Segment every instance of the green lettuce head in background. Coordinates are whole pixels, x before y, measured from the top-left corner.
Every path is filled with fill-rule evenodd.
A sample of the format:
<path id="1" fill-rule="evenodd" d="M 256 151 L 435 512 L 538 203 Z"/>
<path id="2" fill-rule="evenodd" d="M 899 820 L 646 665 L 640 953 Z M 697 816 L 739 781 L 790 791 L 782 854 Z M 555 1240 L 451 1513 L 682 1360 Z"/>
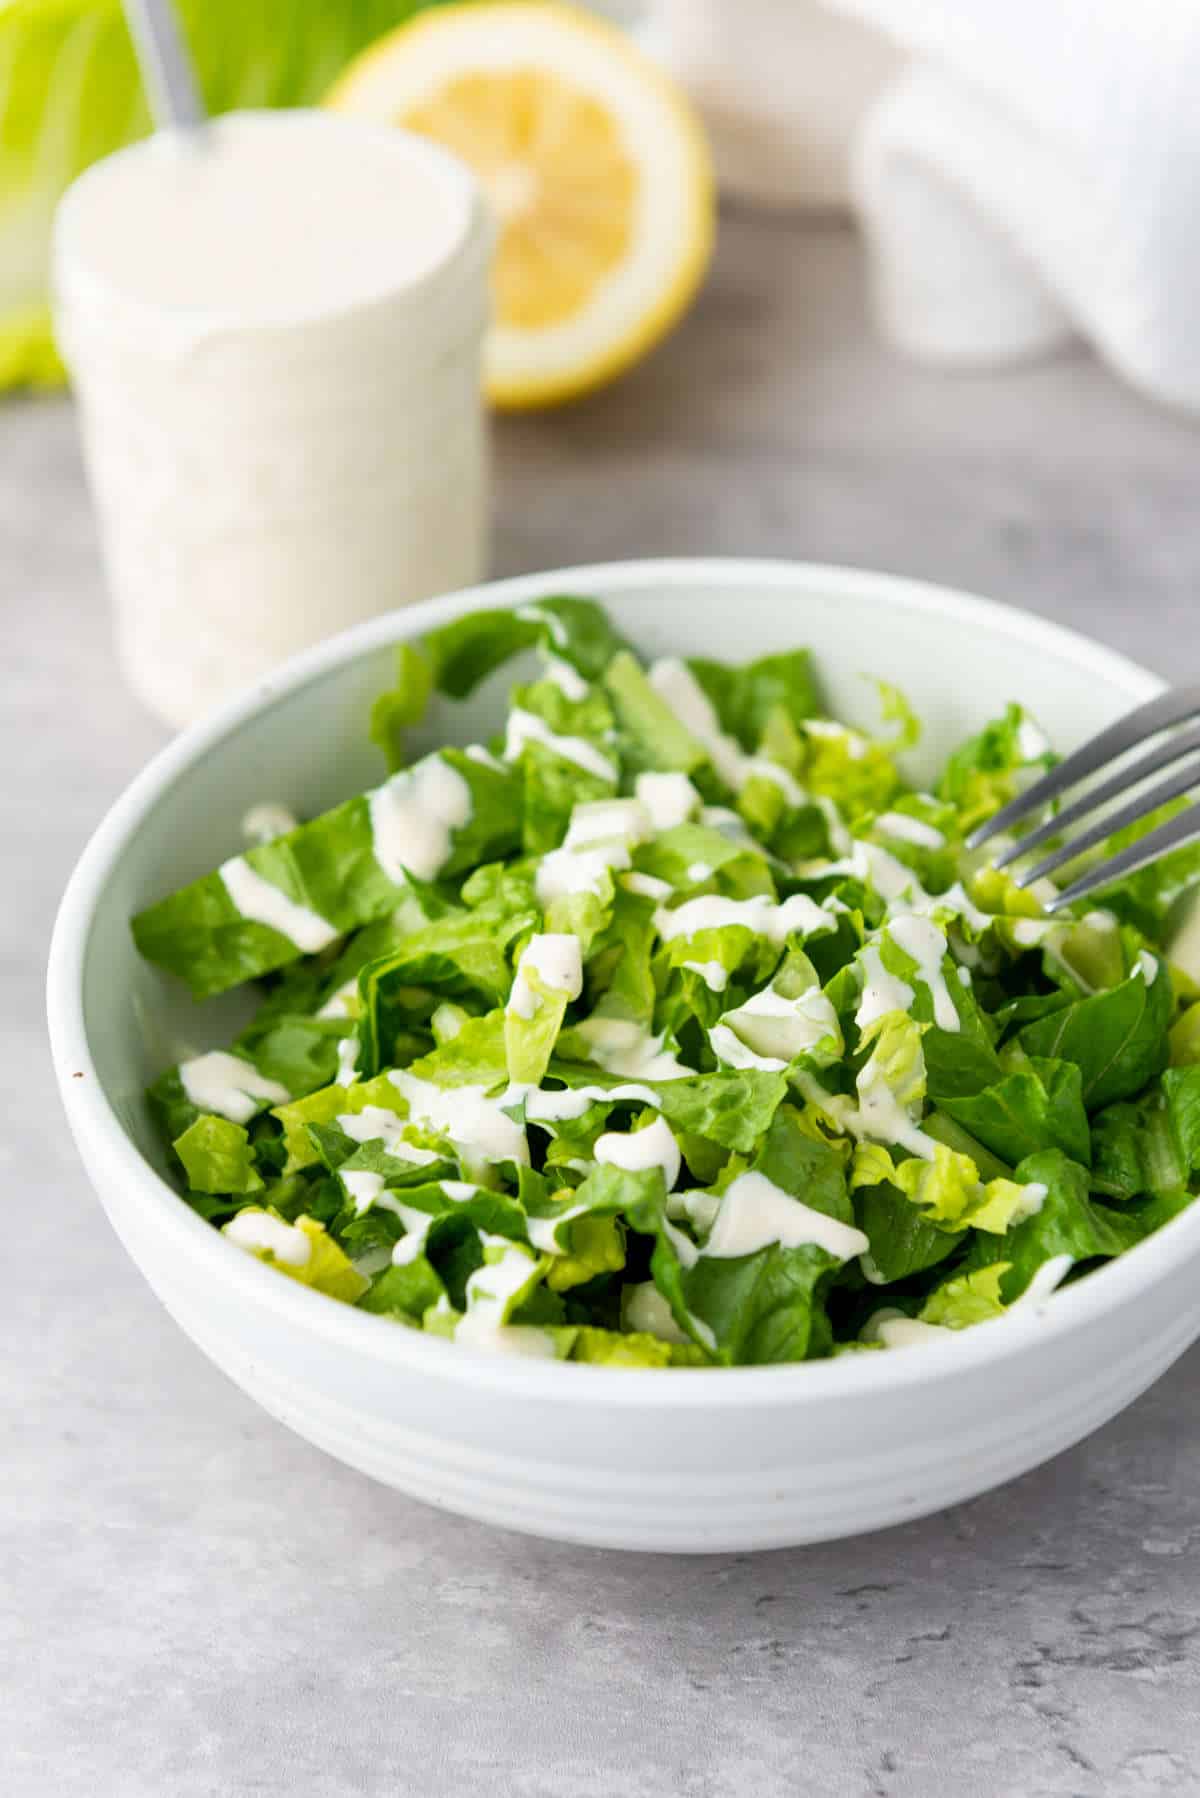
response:
<path id="1" fill-rule="evenodd" d="M 64 379 L 50 324 L 48 281 L 50 239 L 55 205 L 71 181 L 89 164 L 150 132 L 150 117 L 119 0 L 0 0 L 0 391 L 23 385 L 50 386 Z M 206 103 L 212 112 L 317 103 L 350 58 L 372 40 L 436 0 L 175 0 L 193 53 Z"/>

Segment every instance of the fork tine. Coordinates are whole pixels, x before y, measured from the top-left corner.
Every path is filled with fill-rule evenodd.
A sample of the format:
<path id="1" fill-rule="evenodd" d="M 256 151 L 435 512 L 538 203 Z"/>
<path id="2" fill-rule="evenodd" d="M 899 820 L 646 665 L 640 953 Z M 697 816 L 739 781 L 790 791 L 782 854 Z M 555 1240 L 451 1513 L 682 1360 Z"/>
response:
<path id="1" fill-rule="evenodd" d="M 1103 816 L 1031 867 L 1013 876 L 1016 885 L 1023 888 L 1075 859 L 1085 851 L 1146 816 L 1200 783 L 1200 762 L 1195 761 L 1135 796 L 1125 805 Z"/>
<path id="2" fill-rule="evenodd" d="M 1046 904 L 1046 911 L 1053 913 L 1101 888 L 1121 879 L 1156 861 L 1170 851 L 1200 840 L 1200 807 L 1192 805 L 1117 854 L 1094 867 Z"/>
<path id="3" fill-rule="evenodd" d="M 1087 790 L 1078 798 L 1025 833 L 995 858 L 994 867 L 1003 869 L 1070 825 L 1133 788 L 1142 781 L 1189 754 L 1200 751 L 1200 726 L 1179 733 L 1161 744 L 1148 755 L 1120 770 L 1105 781 Z"/>
<path id="4" fill-rule="evenodd" d="M 1121 718 L 1080 747 L 975 830 L 966 841 L 972 850 L 1053 800 L 1076 783 L 1151 736 L 1200 714 L 1200 685 L 1195 684 L 1168 690 Z"/>

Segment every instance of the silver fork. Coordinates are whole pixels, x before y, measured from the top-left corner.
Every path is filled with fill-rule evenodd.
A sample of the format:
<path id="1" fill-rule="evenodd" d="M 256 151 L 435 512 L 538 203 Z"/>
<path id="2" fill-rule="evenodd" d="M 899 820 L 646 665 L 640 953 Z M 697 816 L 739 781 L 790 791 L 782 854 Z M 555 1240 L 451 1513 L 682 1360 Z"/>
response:
<path id="1" fill-rule="evenodd" d="M 1126 794 L 1134 795 L 1123 805 L 1100 816 L 1034 864 L 1013 873 L 1014 882 L 1023 888 L 1074 861 L 1078 856 L 1200 784 L 1200 722 L 1200 684 L 1173 689 L 1144 704 L 1095 736 L 1002 808 L 967 838 L 968 848 L 976 849 L 1059 799 L 1076 786 L 1162 734 L 1171 732 L 1145 755 L 1123 765 L 1005 847 L 993 864 L 1002 869 L 1029 855 L 1030 851 Z M 1096 864 L 1045 904 L 1051 913 L 1158 860 L 1175 849 L 1200 840 L 1200 807 L 1191 805 L 1126 848 Z M 1182 763 L 1165 779 L 1136 793 L 1144 781 L 1173 765 Z"/>

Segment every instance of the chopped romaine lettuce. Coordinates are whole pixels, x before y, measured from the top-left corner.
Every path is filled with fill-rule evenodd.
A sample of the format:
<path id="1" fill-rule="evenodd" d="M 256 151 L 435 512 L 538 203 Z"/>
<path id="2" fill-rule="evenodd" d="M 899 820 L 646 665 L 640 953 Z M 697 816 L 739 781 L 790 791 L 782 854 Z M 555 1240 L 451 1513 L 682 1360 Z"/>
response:
<path id="1" fill-rule="evenodd" d="M 1189 866 L 1117 890 L 1108 909 L 1056 915 L 964 849 L 967 834 L 1052 756 L 1036 725 L 1015 705 L 951 757 L 933 795 L 910 788 L 896 759 L 917 728 L 901 697 L 884 688 L 890 743 L 822 716 L 809 656 L 797 651 L 737 668 L 671 659 L 645 667 L 593 603 L 564 597 L 465 617 L 400 652 L 397 687 L 377 702 L 367 726 L 394 767 L 433 687 L 460 698 L 517 653 L 541 657 L 540 675 L 515 690 L 507 731 L 493 749 L 444 750 L 265 846 L 230 860 L 134 920 L 142 950 L 202 995 L 258 979 L 263 1002 L 232 1048 L 193 1055 L 159 1077 L 148 1094 L 196 1212 L 289 1277 L 398 1325 L 494 1351 L 636 1369 L 778 1363 L 888 1347 L 983 1323 L 1120 1253 L 1177 1215 L 1200 1185 L 1200 1031 L 1196 985 L 1169 962 L 1167 934 Z"/>

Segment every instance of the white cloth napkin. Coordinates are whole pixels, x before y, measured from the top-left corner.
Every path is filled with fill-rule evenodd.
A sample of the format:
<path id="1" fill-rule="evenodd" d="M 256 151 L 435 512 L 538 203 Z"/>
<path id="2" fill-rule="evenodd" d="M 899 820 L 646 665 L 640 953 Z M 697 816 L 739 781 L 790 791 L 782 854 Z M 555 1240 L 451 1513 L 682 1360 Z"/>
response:
<path id="1" fill-rule="evenodd" d="M 829 0 L 829 10 L 811 0 L 660 0 L 655 10 L 669 59 L 704 108 L 717 138 L 719 165 L 738 191 L 804 203 L 841 198 L 845 174 L 871 244 L 880 319 L 891 340 L 913 354 L 949 362 L 998 362 L 1045 352 L 1078 333 L 1132 382 L 1168 403 L 1200 411 L 1200 3 L 1196 0 Z"/>
<path id="2" fill-rule="evenodd" d="M 913 62 L 866 116 L 855 152 L 854 188 L 873 249 L 881 317 L 890 337 L 911 352 L 945 359 L 995 361 L 1038 353 L 1079 331 L 1132 382 L 1168 403 L 1200 409 L 1200 8 L 1189 0 L 837 0 L 846 10 L 890 33 L 913 54 Z"/>

